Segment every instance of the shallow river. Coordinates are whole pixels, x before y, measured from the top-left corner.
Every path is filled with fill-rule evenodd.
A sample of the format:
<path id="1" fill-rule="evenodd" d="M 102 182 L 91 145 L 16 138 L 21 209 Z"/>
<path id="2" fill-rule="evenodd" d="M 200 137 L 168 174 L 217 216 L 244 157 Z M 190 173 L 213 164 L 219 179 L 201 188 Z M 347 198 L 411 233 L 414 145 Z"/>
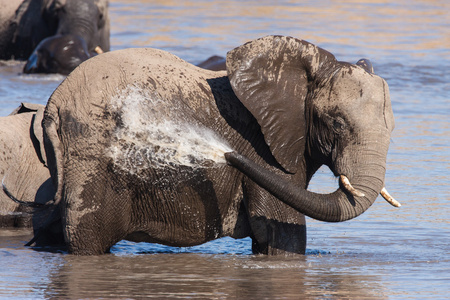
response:
<path id="1" fill-rule="evenodd" d="M 388 81 L 396 122 L 388 157 L 387 188 L 404 205 L 400 208 L 391 207 L 380 198 L 364 215 L 353 220 L 338 224 L 324 223 L 308 219 L 308 255 L 295 258 L 273 258 L 251 255 L 251 240 L 222 239 L 193 248 L 172 248 L 153 244 L 121 242 L 114 247 L 111 255 L 78 257 L 60 253 L 39 252 L 23 246 L 31 237 L 30 230 L 0 230 L 0 298 L 113 298 L 278 299 L 442 299 L 450 297 L 450 141 L 450 3 L 446 0 L 432 0 L 300 1 L 233 0 L 213 1 L 114 1 L 110 4 L 112 50 L 133 47 L 153 47 L 167 50 L 192 63 L 197 63 L 214 54 L 225 56 L 227 51 L 249 40 L 270 34 L 290 35 L 310 41 L 330 51 L 340 60 L 354 62 L 363 57 L 371 59 L 376 72 Z M 42 76 L 20 74 L 22 62 L 0 62 L 0 116 L 5 116 L 22 101 L 44 103 L 64 77 L 58 75 Z M 329 171 L 320 169 L 309 189 L 322 192 L 334 190 L 337 184 Z"/>

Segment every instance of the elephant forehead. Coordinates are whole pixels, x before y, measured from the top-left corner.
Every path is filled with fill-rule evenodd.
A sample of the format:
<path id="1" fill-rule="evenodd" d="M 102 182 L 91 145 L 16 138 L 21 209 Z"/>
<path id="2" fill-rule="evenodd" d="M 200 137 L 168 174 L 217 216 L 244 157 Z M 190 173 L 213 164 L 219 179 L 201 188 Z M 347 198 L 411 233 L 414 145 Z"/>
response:
<path id="1" fill-rule="evenodd" d="M 336 71 L 333 76 L 327 80 L 318 93 L 315 103 L 315 109 L 320 113 L 333 116 L 339 116 L 350 121 L 351 120 L 363 126 L 368 126 L 379 125 L 384 118 L 386 101 L 388 97 L 383 79 L 375 75 L 370 74 L 359 68 L 349 66 Z"/>
<path id="2" fill-rule="evenodd" d="M 339 70 L 326 85 L 323 93 L 328 94 L 325 98 L 328 100 L 326 106 L 333 106 L 337 104 L 349 107 L 355 106 L 353 107 L 360 109 L 364 107 L 368 108 L 373 106 L 382 108 L 384 101 L 384 92 L 383 81 L 380 77 L 368 73 L 358 68 L 351 67 Z"/>

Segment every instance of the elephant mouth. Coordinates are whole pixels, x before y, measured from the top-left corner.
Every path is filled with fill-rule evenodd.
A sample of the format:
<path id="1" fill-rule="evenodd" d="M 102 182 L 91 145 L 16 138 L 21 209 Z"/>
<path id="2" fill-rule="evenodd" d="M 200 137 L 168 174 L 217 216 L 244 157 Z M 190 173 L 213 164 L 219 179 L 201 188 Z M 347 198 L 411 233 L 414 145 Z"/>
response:
<path id="1" fill-rule="evenodd" d="M 339 181 L 342 187 L 348 192 L 352 195 L 356 197 L 362 197 L 366 196 L 360 191 L 353 187 L 348 178 L 344 175 L 340 175 L 339 177 Z M 380 192 L 380 195 L 390 204 L 395 207 L 399 207 L 402 205 L 390 195 L 386 188 L 384 186 Z"/>

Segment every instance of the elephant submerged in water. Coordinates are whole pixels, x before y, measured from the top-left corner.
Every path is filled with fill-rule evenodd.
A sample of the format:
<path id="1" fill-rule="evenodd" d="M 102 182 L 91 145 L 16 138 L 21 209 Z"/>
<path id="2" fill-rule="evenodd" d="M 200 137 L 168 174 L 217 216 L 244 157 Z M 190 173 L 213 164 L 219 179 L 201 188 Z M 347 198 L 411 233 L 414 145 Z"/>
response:
<path id="1" fill-rule="evenodd" d="M 49 168 L 56 190 L 54 205 L 61 212 L 65 243 L 70 253 L 84 255 L 103 254 L 121 239 L 159 243 L 175 246 L 192 246 L 225 236 L 237 238 L 251 236 L 253 252 L 273 255 L 304 254 L 306 245 L 305 214 L 319 220 L 334 222 L 352 219 L 367 210 L 384 188 L 387 152 L 394 121 L 387 83 L 364 66 L 337 61 L 332 54 L 306 41 L 284 36 L 268 36 L 242 45 L 226 54 L 227 72 L 215 72 L 196 67 L 164 51 L 152 49 L 129 49 L 111 52 L 91 59 L 82 64 L 57 88 L 48 101 L 43 122 L 45 146 Z M 340 186 L 334 193 L 323 195 L 306 191 L 309 181 L 321 165 L 327 165 L 340 180 Z M 219 149 L 215 154 L 207 153 L 211 148 Z M 210 141 L 203 146 L 202 139 Z"/>
<path id="2" fill-rule="evenodd" d="M 110 49 L 110 31 L 107 0 L 19 0 L 0 0 L 1 11 L 0 12 L 0 59 L 10 59 L 27 60 L 24 70 L 25 73 L 55 73 L 68 74 L 82 62 L 97 54 Z"/>

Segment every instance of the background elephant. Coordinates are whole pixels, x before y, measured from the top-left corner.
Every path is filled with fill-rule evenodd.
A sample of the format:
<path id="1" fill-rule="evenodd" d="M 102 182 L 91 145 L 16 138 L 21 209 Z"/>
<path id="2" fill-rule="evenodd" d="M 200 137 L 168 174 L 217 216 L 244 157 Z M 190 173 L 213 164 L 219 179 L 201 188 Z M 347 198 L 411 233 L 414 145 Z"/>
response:
<path id="1" fill-rule="evenodd" d="M 0 118 L 0 177 L 10 193 L 25 201 L 43 204 L 53 199 L 54 191 L 48 168 L 44 165 L 45 159 L 43 144 L 43 136 L 41 123 L 45 106 L 36 104 L 26 103 L 22 103 L 21 106 L 14 111 L 8 116 Z M 2 190 L 0 193 L 0 227 L 14 227 L 31 226 L 32 214 L 32 209 L 26 206 L 13 202 Z M 44 211 L 36 220 L 36 226 L 41 226 L 40 222 L 47 216 Z"/>
<path id="2" fill-rule="evenodd" d="M 201 63 L 197 64 L 197 66 L 202 68 L 214 71 L 217 71 L 226 70 L 226 60 L 225 58 L 221 56 L 214 55 L 203 61 Z"/>
<path id="3" fill-rule="evenodd" d="M 52 178 L 56 188 L 55 205 L 60 205 L 65 240 L 71 254 L 102 254 L 121 239 L 161 243 L 176 246 L 191 246 L 224 236 L 239 238 L 249 236 L 253 239 L 253 252 L 273 255 L 305 252 L 306 242 L 305 214 L 324 221 L 342 221 L 356 217 L 370 207 L 383 187 L 389 141 L 394 122 L 387 84 L 384 80 L 359 66 L 337 61 L 332 54 L 307 42 L 289 37 L 269 36 L 248 43 L 229 52 L 227 56 L 227 73 L 209 71 L 194 66 L 166 52 L 152 49 L 131 49 L 116 51 L 93 58 L 79 66 L 55 91 L 48 102 L 43 123 L 46 153 Z M 305 191 L 310 180 L 320 166 L 325 164 L 342 179 L 336 193 L 323 195 Z M 240 157 L 233 150 L 249 158 L 253 162 L 242 169 Z M 226 151 L 230 163 L 246 173 L 249 177 L 224 162 L 223 155 Z M 303 192 L 302 197 L 290 197 L 297 190 Z M 211 147 L 222 149 L 210 154 Z"/>
<path id="4" fill-rule="evenodd" d="M 107 0 L 27 0 L 23 1 L 11 0 L 0 0 L 1 9 L 0 14 L 0 59 L 28 59 L 24 69 L 24 73 L 55 73 L 68 74 L 83 61 L 96 54 L 110 49 L 110 31 Z"/>

